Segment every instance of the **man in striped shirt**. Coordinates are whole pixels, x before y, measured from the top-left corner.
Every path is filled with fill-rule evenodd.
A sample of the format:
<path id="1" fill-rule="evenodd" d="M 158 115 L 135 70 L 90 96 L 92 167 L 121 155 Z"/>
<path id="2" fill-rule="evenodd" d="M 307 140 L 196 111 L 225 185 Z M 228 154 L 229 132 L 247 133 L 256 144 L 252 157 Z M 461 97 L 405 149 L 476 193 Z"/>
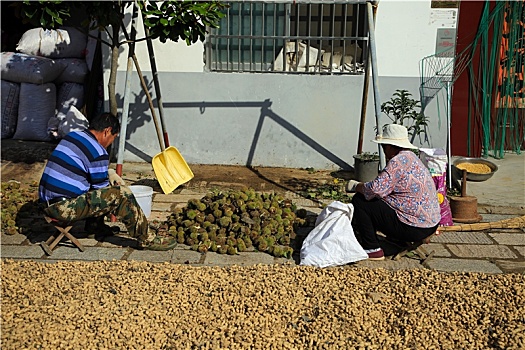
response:
<path id="1" fill-rule="evenodd" d="M 85 219 L 87 224 L 95 222 L 94 229 L 102 229 L 104 217 L 112 213 L 127 226 L 129 235 L 137 239 L 141 248 L 152 250 L 169 250 L 174 248 L 176 244 L 175 238 L 158 236 L 154 230 L 149 227 L 147 219 L 131 191 L 128 187 L 121 185 L 122 181 L 116 174 L 112 175 L 116 180 L 111 183 L 108 175 L 109 157 L 106 148 L 113 143 L 120 130 L 120 123 L 117 117 L 109 113 L 104 113 L 91 120 L 89 128 L 83 131 L 75 131 L 68 134 L 60 141 L 48 160 L 39 185 L 39 198 L 45 207 L 44 212 L 50 217 L 63 222 L 72 222 Z"/>

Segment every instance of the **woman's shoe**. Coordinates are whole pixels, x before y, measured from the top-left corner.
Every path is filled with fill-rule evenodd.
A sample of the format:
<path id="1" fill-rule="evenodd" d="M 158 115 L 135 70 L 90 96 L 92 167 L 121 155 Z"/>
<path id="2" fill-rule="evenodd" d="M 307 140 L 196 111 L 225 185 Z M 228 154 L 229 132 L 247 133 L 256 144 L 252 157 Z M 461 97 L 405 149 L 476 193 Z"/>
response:
<path id="1" fill-rule="evenodd" d="M 371 260 L 376 261 L 380 261 L 385 259 L 383 250 L 380 248 L 376 249 L 366 250 L 365 251 L 368 255 L 368 259 Z"/>

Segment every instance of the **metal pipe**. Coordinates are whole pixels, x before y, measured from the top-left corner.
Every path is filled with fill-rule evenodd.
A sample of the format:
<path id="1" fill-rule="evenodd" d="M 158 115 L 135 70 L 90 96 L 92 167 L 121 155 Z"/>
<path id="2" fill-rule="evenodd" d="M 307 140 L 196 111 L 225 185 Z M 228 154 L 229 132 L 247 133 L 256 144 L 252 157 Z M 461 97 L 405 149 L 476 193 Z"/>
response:
<path id="1" fill-rule="evenodd" d="M 375 43 L 375 22 L 373 12 L 373 6 L 377 6 L 378 2 L 368 1 L 367 4 L 368 13 L 369 31 L 370 41 L 369 45 L 370 49 L 370 55 L 372 70 L 372 76 L 374 96 L 375 115 L 377 132 L 377 136 L 380 137 L 382 136 L 382 129 L 380 125 L 381 103 L 379 92 L 378 80 L 377 61 L 377 55 Z M 378 147 L 380 158 L 380 168 L 383 169 L 386 164 L 385 156 L 379 143 Z"/>
<path id="2" fill-rule="evenodd" d="M 367 55 L 365 71 L 362 102 L 359 135 L 357 151 L 357 154 L 361 154 L 362 150 L 364 135 L 364 130 L 365 126 L 366 116 L 368 101 L 369 90 L 370 74 L 370 68 L 371 64 L 370 55 L 369 53 Z M 373 8 L 373 15 L 374 21 L 372 24 L 368 22 L 368 26 L 375 24 L 376 13 L 377 11 L 377 6 Z M 368 52 L 370 48 L 369 42 L 367 45 Z M 357 17 L 359 17 L 359 6 L 358 11 Z M 355 68 L 355 61 L 354 66 Z"/>
<path id="3" fill-rule="evenodd" d="M 136 27 L 136 20 L 138 16 L 138 8 L 132 3 L 133 8 L 132 12 L 131 27 L 130 41 L 128 45 L 128 57 L 124 93 L 124 97 L 121 121 L 121 127 L 119 135 L 119 146 L 117 158 L 116 173 L 120 176 L 122 176 L 122 171 L 127 129 L 127 123 L 129 111 L 131 84 L 131 78 L 133 67 L 133 57 L 135 49 Z"/>

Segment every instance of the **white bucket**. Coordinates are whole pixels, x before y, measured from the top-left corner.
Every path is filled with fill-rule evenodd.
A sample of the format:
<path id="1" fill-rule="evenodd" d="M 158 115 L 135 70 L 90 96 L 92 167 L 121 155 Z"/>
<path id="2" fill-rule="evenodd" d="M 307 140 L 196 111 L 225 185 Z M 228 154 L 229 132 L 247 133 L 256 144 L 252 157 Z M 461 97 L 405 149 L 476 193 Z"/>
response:
<path id="1" fill-rule="evenodd" d="M 148 186 L 136 185 L 131 185 L 129 187 L 133 193 L 138 203 L 146 217 L 149 217 L 151 213 L 152 198 L 153 192 L 153 188 Z"/>

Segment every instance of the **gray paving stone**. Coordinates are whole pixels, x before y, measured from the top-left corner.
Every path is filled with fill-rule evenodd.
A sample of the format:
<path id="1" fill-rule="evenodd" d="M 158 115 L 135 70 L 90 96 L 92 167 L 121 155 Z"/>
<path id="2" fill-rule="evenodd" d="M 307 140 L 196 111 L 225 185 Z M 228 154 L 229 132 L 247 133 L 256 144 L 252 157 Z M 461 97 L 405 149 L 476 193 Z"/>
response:
<path id="1" fill-rule="evenodd" d="M 13 245 L 17 245 L 22 243 L 23 242 L 27 239 L 27 236 L 22 234 L 18 233 L 14 235 L 9 235 L 2 233 L 0 238 L 1 240 L 1 244 Z"/>
<path id="2" fill-rule="evenodd" d="M 99 242 L 93 238 L 79 238 L 80 243 L 84 246 L 87 247 L 91 247 L 96 246 Z"/>
<path id="3" fill-rule="evenodd" d="M 163 212 L 171 212 L 171 207 L 173 203 L 163 202 L 153 202 L 152 205 L 152 211 Z"/>
<path id="4" fill-rule="evenodd" d="M 510 272 L 525 273 L 525 261 L 515 261 L 501 260 L 497 260 L 496 263 L 500 268 L 506 271 Z"/>
<path id="5" fill-rule="evenodd" d="M 525 246 L 515 246 L 513 248 L 522 256 L 520 257 L 525 257 Z"/>
<path id="6" fill-rule="evenodd" d="M 427 264 L 429 268 L 434 270 L 446 272 L 468 272 L 491 273 L 502 273 L 502 270 L 498 266 L 491 262 L 487 260 L 463 259 L 439 258 L 433 258 L 428 261 Z"/>
<path id="7" fill-rule="evenodd" d="M 199 264 L 200 260 L 202 256 L 202 253 L 197 252 L 187 249 L 181 249 L 177 248 L 173 250 L 173 251 L 171 259 L 171 262 L 177 264 Z"/>
<path id="8" fill-rule="evenodd" d="M 486 204 L 480 203 L 478 200 L 478 211 L 483 217 L 485 213 L 494 214 L 510 215 L 519 216 L 525 215 L 525 207 L 523 206 L 496 205 Z M 500 198 L 499 201 L 505 201 L 509 197 L 505 198 Z"/>
<path id="9" fill-rule="evenodd" d="M 60 260 L 82 260 L 87 261 L 110 260 L 121 260 L 124 255 L 127 251 L 127 248 L 116 248 L 94 247 L 86 247 L 85 251 L 81 252 L 80 250 L 75 247 L 70 247 L 60 246 L 54 250 L 50 258 Z"/>
<path id="10" fill-rule="evenodd" d="M 477 244 L 492 244 L 494 243 L 486 233 L 482 232 L 456 232 L 452 231 L 450 232 L 443 232 L 436 236 L 432 237 L 431 242 L 434 243 L 443 243 L 456 244 L 460 243 Z"/>
<path id="11" fill-rule="evenodd" d="M 519 233 L 489 233 L 489 236 L 493 238 L 498 244 L 505 245 L 525 245 L 525 234 Z"/>
<path id="12" fill-rule="evenodd" d="M 257 252 L 243 252 L 236 255 L 232 255 L 220 254 L 211 252 L 207 252 L 205 258 L 204 265 L 211 266 L 227 266 L 231 265 L 248 266 L 259 264 L 266 264 L 264 265 L 274 264 L 274 257 L 268 254 Z"/>
<path id="13" fill-rule="evenodd" d="M 6 245 L 2 244 L 1 247 L 0 254 L 1 258 L 10 258 L 33 259 L 37 259 L 43 257 L 45 253 L 42 248 L 38 245 L 23 246 L 19 245 Z"/>
<path id="14" fill-rule="evenodd" d="M 460 257 L 469 258 L 488 258 L 509 259 L 513 259 L 517 258 L 516 254 L 507 246 L 493 245 L 480 245 L 462 244 L 458 245 L 450 244 L 447 247 L 453 255 Z"/>
<path id="15" fill-rule="evenodd" d="M 153 262 L 171 262 L 173 254 L 173 250 L 169 251 L 157 251 L 137 250 L 133 250 L 126 260 L 144 261 Z"/>
<path id="16" fill-rule="evenodd" d="M 422 248 L 428 253 L 432 253 L 430 252 L 434 251 L 434 257 L 451 257 L 451 255 L 450 251 L 446 249 L 445 245 L 436 243 L 430 243 L 422 246 L 420 247 Z"/>
<path id="17" fill-rule="evenodd" d="M 517 216 L 515 215 L 508 214 L 490 213 L 484 213 L 482 214 L 483 218 L 481 222 L 494 222 L 502 220 L 512 219 L 513 218 Z"/>
<path id="18" fill-rule="evenodd" d="M 423 269 L 425 268 L 418 259 L 413 259 L 404 257 L 396 261 L 386 256 L 385 260 L 379 261 L 365 260 L 359 261 L 354 264 L 348 265 L 350 266 L 363 267 L 375 269 L 376 268 L 381 268 L 389 270 L 402 270 Z"/>
<path id="19" fill-rule="evenodd" d="M 170 203 L 174 202 L 174 198 L 176 198 L 181 195 L 168 194 L 159 193 L 155 194 L 154 193 L 153 200 L 152 198 L 153 203 L 164 202 Z"/>
<path id="20" fill-rule="evenodd" d="M 275 264 L 286 265 L 290 265 L 294 266 L 299 264 L 297 263 L 293 259 L 281 258 L 274 258 L 274 262 Z"/>
<path id="21" fill-rule="evenodd" d="M 161 196 L 158 200 L 156 196 L 153 202 L 154 203 L 186 203 L 191 199 L 198 199 L 202 198 L 205 194 L 199 193 L 196 193 L 192 194 L 177 194 L 165 195 L 166 194 L 158 195 L 157 196 Z"/>
<path id="22" fill-rule="evenodd" d="M 198 196 L 202 197 L 203 196 L 209 192 L 208 190 L 201 190 L 197 191 L 189 189 L 182 189 L 180 192 L 180 194 L 176 194 L 176 196 L 179 195 L 189 195 Z M 208 182 L 204 181 L 203 181 L 205 185 Z"/>
<path id="23" fill-rule="evenodd" d="M 296 204 L 297 207 L 302 208 L 321 208 L 322 206 L 322 204 L 311 200 L 310 199 L 300 198 L 299 198 L 291 200 Z"/>
<path id="24" fill-rule="evenodd" d="M 154 220 L 156 220 L 165 221 L 170 214 L 170 212 L 152 211 L 149 217 L 148 218 L 149 221 Z"/>

